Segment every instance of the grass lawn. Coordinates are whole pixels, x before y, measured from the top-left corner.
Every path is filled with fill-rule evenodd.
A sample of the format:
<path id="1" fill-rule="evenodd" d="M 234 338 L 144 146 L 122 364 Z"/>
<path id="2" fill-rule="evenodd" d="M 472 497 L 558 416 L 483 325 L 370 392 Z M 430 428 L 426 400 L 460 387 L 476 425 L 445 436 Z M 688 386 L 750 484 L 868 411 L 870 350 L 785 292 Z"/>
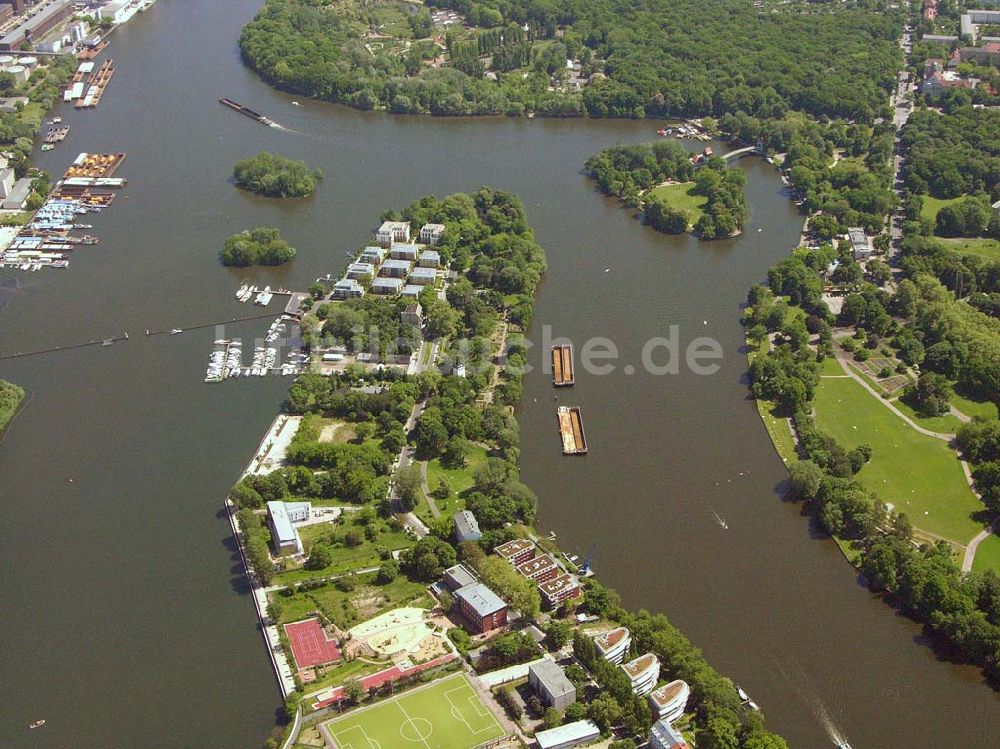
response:
<path id="1" fill-rule="evenodd" d="M 936 221 L 936 217 L 938 213 L 944 206 L 952 204 L 964 199 L 965 195 L 952 199 L 941 199 L 935 198 L 926 194 L 923 198 L 923 205 L 921 211 L 921 217 L 928 219 L 932 222 Z"/>
<path id="2" fill-rule="evenodd" d="M 951 403 L 959 410 L 966 415 L 971 417 L 980 416 L 987 418 L 998 418 L 998 409 L 996 404 L 990 401 L 983 401 L 975 400 L 955 393 L 951 399 Z"/>
<path id="3" fill-rule="evenodd" d="M 929 430 L 944 433 L 957 433 L 963 424 L 961 420 L 949 413 L 941 416 L 933 417 L 928 417 L 921 414 L 916 411 L 902 400 L 897 398 L 891 402 L 901 411 L 912 419 L 920 426 Z"/>
<path id="4" fill-rule="evenodd" d="M 431 601 L 425 585 L 411 581 L 402 575 L 386 585 L 377 585 L 375 581 L 376 573 L 368 573 L 357 577 L 353 591 L 343 591 L 332 582 L 313 590 L 296 592 L 282 591 L 269 594 L 269 600 L 277 610 L 279 624 L 283 624 L 304 619 L 319 611 L 345 629 L 392 609 L 405 605 L 420 607 L 430 607 Z"/>
<path id="5" fill-rule="evenodd" d="M 878 402 L 856 382 L 850 379 L 825 378 L 820 381 L 814 401 L 817 425 L 848 449 L 864 442 L 873 446 L 873 458 L 857 476 L 864 486 L 876 492 L 883 501 L 893 504 L 898 511 L 906 512 L 915 527 L 966 544 L 983 526 L 971 517 L 984 509 L 969 487 L 955 453 L 944 441 L 920 434 Z"/>
<path id="6" fill-rule="evenodd" d="M 369 749 L 373 747 L 389 748 L 408 745 L 454 749 L 472 749 L 490 740 L 503 736 L 505 732 L 503 728 L 473 689 L 466 676 L 457 674 L 364 709 L 352 712 L 345 716 L 329 721 L 325 725 L 340 749 Z"/>
<path id="7" fill-rule="evenodd" d="M 992 534 L 979 545 L 973 563 L 973 571 L 983 571 L 990 569 L 1000 573 L 1000 538 L 996 534 Z"/>
<path id="8" fill-rule="evenodd" d="M 944 238 L 938 237 L 948 248 L 961 255 L 975 255 L 990 260 L 1000 259 L 1000 240 L 988 238 Z"/>
<path id="9" fill-rule="evenodd" d="M 702 208 L 707 202 L 707 196 L 692 194 L 692 189 L 696 186 L 693 181 L 669 185 L 662 185 L 651 189 L 646 195 L 650 198 L 660 198 L 672 207 L 687 211 L 692 225 L 696 224 L 702 215 Z"/>
<path id="10" fill-rule="evenodd" d="M 328 538 L 334 541 L 334 561 L 327 567 L 320 570 L 307 570 L 297 566 L 290 560 L 285 560 L 286 570 L 275 575 L 274 584 L 288 584 L 381 565 L 380 548 L 393 551 L 411 546 L 414 540 L 402 530 L 396 530 L 383 520 L 377 519 L 373 524 L 378 530 L 376 538 L 370 541 L 365 535 L 365 529 L 350 514 L 340 526 L 326 523 L 300 527 L 299 531 L 307 554 L 318 539 Z M 360 535 L 361 543 L 356 546 L 347 545 L 346 536 L 350 531 Z"/>
<path id="11" fill-rule="evenodd" d="M 470 444 L 467 451 L 465 466 L 458 468 L 445 467 L 438 457 L 428 461 L 427 472 L 427 483 L 430 490 L 434 491 L 438 486 L 441 478 L 446 478 L 453 492 L 458 495 L 469 490 L 474 484 L 474 471 L 487 462 L 487 450 L 480 445 Z"/>
<path id="12" fill-rule="evenodd" d="M 847 377 L 847 375 L 835 357 L 831 356 L 827 356 L 822 360 L 820 372 L 821 376 L 832 376 Z"/>

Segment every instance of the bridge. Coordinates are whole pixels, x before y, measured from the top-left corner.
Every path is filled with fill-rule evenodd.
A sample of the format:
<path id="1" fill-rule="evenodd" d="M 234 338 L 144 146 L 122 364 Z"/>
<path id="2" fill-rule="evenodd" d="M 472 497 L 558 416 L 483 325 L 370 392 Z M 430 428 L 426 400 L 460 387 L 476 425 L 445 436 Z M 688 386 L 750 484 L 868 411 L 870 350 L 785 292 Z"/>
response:
<path id="1" fill-rule="evenodd" d="M 743 148 L 732 151 L 722 155 L 722 156 L 726 161 L 739 158 L 745 155 L 758 152 L 757 146 L 748 146 Z"/>

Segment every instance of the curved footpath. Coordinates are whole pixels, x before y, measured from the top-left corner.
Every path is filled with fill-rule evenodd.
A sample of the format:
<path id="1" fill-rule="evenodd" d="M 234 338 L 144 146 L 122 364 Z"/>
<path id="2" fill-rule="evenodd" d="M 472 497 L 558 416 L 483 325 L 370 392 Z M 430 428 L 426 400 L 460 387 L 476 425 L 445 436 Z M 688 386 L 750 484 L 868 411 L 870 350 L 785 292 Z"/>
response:
<path id="1" fill-rule="evenodd" d="M 951 433 L 944 433 L 932 431 L 920 426 L 910 417 L 897 408 L 894 404 L 884 398 L 862 377 L 852 368 L 841 350 L 835 349 L 835 357 L 846 375 L 857 382 L 880 403 L 915 430 L 922 434 L 953 444 L 957 435 Z M 972 538 L 965 547 L 961 568 L 963 572 L 971 572 L 976 552 L 980 544 L 993 533 L 993 525 L 991 524 Z M 982 498 L 975 486 L 971 468 L 966 460 L 956 453 L 958 459 L 970 489 L 977 498 Z M 970 421 L 969 417 L 963 414 L 952 406 L 951 410 L 957 417 L 966 422 Z"/>

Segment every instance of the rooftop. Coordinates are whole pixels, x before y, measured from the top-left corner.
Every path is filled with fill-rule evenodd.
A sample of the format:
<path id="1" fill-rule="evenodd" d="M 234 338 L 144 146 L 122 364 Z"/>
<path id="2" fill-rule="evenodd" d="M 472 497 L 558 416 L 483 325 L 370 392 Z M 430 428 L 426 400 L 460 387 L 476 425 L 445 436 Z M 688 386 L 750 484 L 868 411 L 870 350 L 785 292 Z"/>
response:
<path id="1" fill-rule="evenodd" d="M 539 584 L 539 590 L 546 595 L 553 595 L 567 588 L 571 589 L 578 586 L 577 581 L 568 574 L 564 573 L 552 579 Z"/>
<path id="2" fill-rule="evenodd" d="M 651 653 L 646 653 L 621 666 L 622 668 L 631 679 L 635 680 L 654 667 L 658 667 L 658 660 L 655 654 Z"/>
<path id="3" fill-rule="evenodd" d="M 689 692 L 689 686 L 682 680 L 675 680 L 655 690 L 648 695 L 650 700 L 659 706 L 665 706 L 680 696 L 685 692 Z"/>
<path id="4" fill-rule="evenodd" d="M 536 733 L 535 737 L 540 749 L 550 749 L 571 742 L 580 742 L 598 737 L 600 732 L 596 724 L 589 720 L 581 720 L 554 728 Z"/>
<path id="5" fill-rule="evenodd" d="M 629 636 L 629 630 L 625 627 L 617 627 L 602 634 L 596 637 L 594 641 L 597 648 L 603 653 L 610 651 L 624 639 Z"/>
<path id="6" fill-rule="evenodd" d="M 575 692 L 575 687 L 565 675 L 562 668 L 555 662 L 546 658 L 529 666 L 529 674 L 533 674 L 545 687 L 550 694 L 564 694 L 570 692 Z"/>
<path id="7" fill-rule="evenodd" d="M 538 572 L 555 566 L 555 561 L 547 554 L 543 554 L 518 565 L 517 569 L 522 575 L 529 576 Z"/>
<path id="8" fill-rule="evenodd" d="M 528 539 L 518 538 L 497 546 L 495 552 L 504 557 L 508 558 L 526 550 L 534 548 L 534 544 Z"/>
<path id="9" fill-rule="evenodd" d="M 457 564 L 445 570 L 445 575 L 458 583 L 460 588 L 475 584 L 478 581 L 475 575 L 463 564 Z"/>
<path id="10" fill-rule="evenodd" d="M 477 582 L 464 586 L 456 591 L 455 597 L 469 604 L 478 615 L 484 617 L 506 608 L 506 603 L 489 588 L 485 585 Z"/>
<path id="11" fill-rule="evenodd" d="M 454 514 L 454 519 L 459 534 L 463 536 L 469 536 L 481 533 L 476 517 L 470 510 L 462 510 Z M 409 305 L 415 308 L 414 313 L 419 311 L 419 305 Z"/>
<path id="12" fill-rule="evenodd" d="M 670 749 L 688 746 L 681 733 L 676 729 L 667 721 L 662 719 L 654 723 L 651 729 L 651 734 L 660 746 Z"/>
<path id="13" fill-rule="evenodd" d="M 296 535 L 294 528 L 288 514 L 285 503 L 281 501 L 271 501 L 267 503 L 267 509 L 270 516 L 274 530 L 277 534 L 278 538 L 276 540 L 279 545 L 285 543 L 295 541 Z"/>

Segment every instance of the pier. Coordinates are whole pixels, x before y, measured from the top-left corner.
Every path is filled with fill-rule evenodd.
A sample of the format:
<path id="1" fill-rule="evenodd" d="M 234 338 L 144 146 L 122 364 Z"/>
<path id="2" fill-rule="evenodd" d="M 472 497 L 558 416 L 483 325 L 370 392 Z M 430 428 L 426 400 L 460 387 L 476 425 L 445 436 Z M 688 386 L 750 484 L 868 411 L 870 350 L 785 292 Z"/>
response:
<path id="1" fill-rule="evenodd" d="M 553 383 L 555 387 L 566 387 L 574 385 L 575 381 L 574 375 L 573 348 L 571 344 L 553 346 L 551 351 L 553 371 Z"/>
<path id="2" fill-rule="evenodd" d="M 560 406 L 557 411 L 559 428 L 561 434 L 563 454 L 568 455 L 584 455 L 589 451 L 582 423 L 581 409 L 577 406 Z"/>

